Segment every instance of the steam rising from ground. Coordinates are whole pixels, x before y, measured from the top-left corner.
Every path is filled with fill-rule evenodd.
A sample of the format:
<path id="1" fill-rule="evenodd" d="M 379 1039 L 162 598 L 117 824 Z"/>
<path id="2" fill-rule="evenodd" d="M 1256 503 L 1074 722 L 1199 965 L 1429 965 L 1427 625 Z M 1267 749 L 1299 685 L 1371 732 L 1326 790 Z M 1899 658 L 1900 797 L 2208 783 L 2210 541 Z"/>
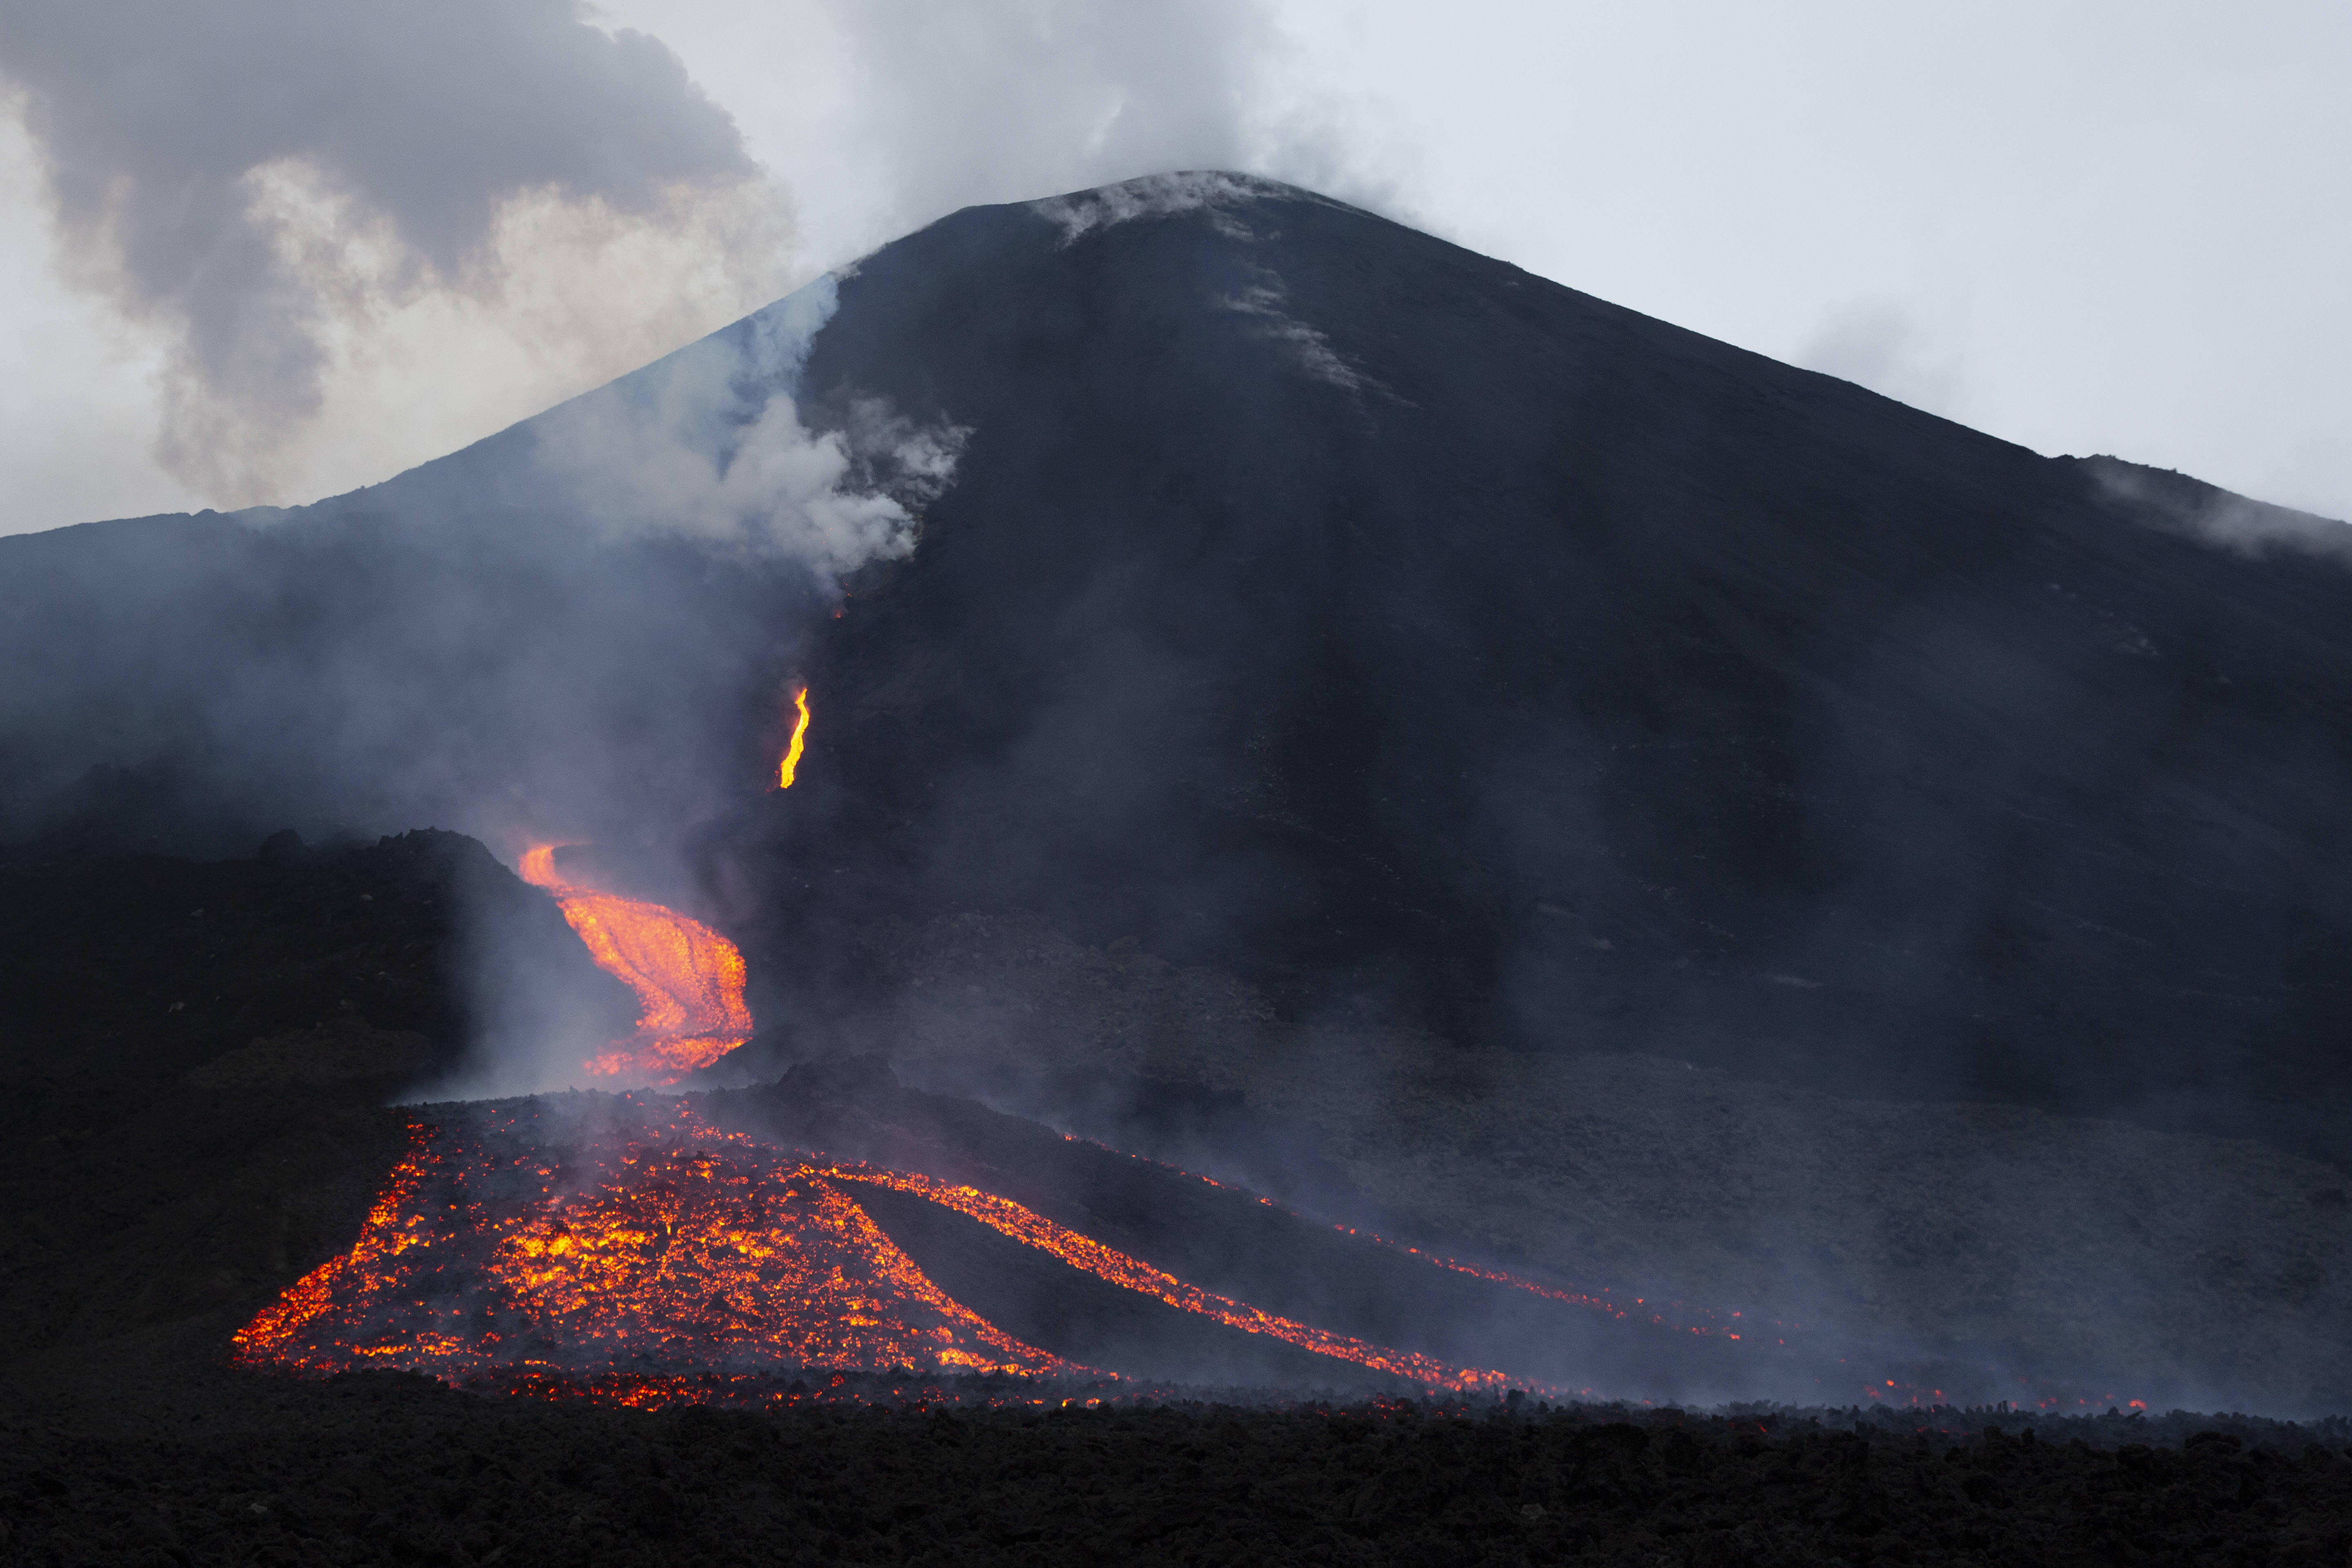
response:
<path id="1" fill-rule="evenodd" d="M 2100 489 L 2115 499 L 2145 510 L 2161 523 L 2212 545 L 2257 559 L 2283 552 L 2329 559 L 2352 566 L 2352 526 L 2339 521 L 2236 495 L 2177 473 L 2109 458 L 2085 459 Z"/>
<path id="2" fill-rule="evenodd" d="M 1247 229 L 1228 215 L 1232 208 L 1276 195 L 1289 195 L 1282 187 L 1218 171 L 1191 171 L 1150 176 L 1033 202 L 1030 210 L 1062 230 L 1062 245 L 1066 247 L 1092 231 L 1139 219 L 1204 212 L 1220 232 L 1237 237 L 1246 237 Z"/>

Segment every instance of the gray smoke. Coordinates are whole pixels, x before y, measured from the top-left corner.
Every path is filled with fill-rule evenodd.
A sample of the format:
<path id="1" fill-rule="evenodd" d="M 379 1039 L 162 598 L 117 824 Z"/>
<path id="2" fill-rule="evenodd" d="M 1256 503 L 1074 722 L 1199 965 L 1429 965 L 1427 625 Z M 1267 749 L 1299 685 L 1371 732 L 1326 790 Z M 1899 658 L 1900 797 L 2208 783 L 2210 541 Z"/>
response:
<path id="1" fill-rule="evenodd" d="M 525 224 L 532 245 L 599 248 L 643 229 L 692 229 L 746 277 L 772 270 L 785 227 L 780 195 L 747 156 L 732 120 L 696 87 L 667 47 L 640 33 L 599 31 L 571 0 L 423 0 L 401 7 L 257 0 L 194 6 L 144 0 L 83 5 L 0 0 L 0 69 L 37 145 L 68 273 L 168 342 L 159 460 L 184 480 L 225 500 L 272 500 L 275 461 L 320 406 L 329 366 L 387 312 L 433 295 L 495 301 L 508 283 L 501 226 Z"/>

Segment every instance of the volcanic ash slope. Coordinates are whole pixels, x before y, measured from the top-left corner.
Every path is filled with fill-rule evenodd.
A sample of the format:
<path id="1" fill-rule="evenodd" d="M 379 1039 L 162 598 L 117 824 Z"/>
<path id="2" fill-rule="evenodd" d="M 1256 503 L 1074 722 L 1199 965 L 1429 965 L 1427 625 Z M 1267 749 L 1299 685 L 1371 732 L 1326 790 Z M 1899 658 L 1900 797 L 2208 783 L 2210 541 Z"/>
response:
<path id="1" fill-rule="evenodd" d="M 1285 1022 L 1267 997 L 1223 973 L 1171 965 L 1129 943 L 1108 952 L 1081 947 L 1040 923 L 967 915 L 926 928 L 875 927 L 866 953 L 896 998 L 798 1042 L 811 1055 L 887 1054 L 908 1079 L 983 1097 L 1107 1142 L 1255 1187 L 1330 1218 L 1368 1225 L 1426 1248 L 1569 1281 L 1800 1322 L 1892 1356 L 1949 1355 L 2179 1407 L 2322 1411 L 2352 1405 L 2352 1208 L 2341 1172 L 2254 1142 L 2173 1133 L 2000 1104 L 1861 1100 L 1740 1079 L 1685 1062 L 1631 1054 L 1532 1055 L 1454 1047 L 1425 1035 L 1337 1017 Z"/>

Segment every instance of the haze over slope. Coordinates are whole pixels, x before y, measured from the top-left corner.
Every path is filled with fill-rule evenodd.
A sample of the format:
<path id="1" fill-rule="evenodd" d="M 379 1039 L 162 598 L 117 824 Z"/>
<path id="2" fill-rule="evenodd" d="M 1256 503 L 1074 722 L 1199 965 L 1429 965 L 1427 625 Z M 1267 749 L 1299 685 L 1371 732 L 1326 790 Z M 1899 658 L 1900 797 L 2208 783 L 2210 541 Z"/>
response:
<path id="1" fill-rule="evenodd" d="M 1735 351 L 1299 190 L 1200 174 L 957 215 L 864 258 L 815 309 L 799 296 L 606 390 L 384 485 L 269 521 L 146 520 L 0 542 L 10 682 L 0 729 L 16 834 L 135 821 L 159 843 L 215 845 L 289 818 L 389 830 L 429 811 L 448 826 L 694 841 L 707 902 L 746 943 L 763 1019 L 808 1015 L 862 984 L 834 934 L 855 921 L 980 908 L 1042 912 L 1072 932 L 1242 973 L 1297 1009 L 1394 1008 L 1464 1042 L 1654 1051 L 1866 1091 L 2013 1099 L 2270 1138 L 2341 1160 L 2352 1002 L 2330 971 L 2352 924 L 2343 798 L 2352 759 L 2352 584 L 2336 563 L 2215 542 L 2214 500 L 2172 477 L 2042 458 L 1835 381 Z M 789 676 L 812 679 L 818 720 L 794 790 L 758 794 Z"/>

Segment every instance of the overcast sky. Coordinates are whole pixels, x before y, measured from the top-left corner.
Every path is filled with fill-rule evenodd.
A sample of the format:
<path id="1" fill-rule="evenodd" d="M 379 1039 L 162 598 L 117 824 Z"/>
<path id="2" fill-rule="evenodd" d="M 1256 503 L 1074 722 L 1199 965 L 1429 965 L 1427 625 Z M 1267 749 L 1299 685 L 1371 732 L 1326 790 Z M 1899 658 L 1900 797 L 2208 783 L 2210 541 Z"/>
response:
<path id="1" fill-rule="evenodd" d="M 2336 3 L 1851 5 L 1411 5 L 1396 0 L 614 0 L 588 11 L 561 0 L 0 1 L 0 532 L 164 509 L 309 500 L 390 476 L 626 370 L 908 228 L 968 203 L 1026 198 L 1171 167 L 1237 166 L 1315 185 L 1591 293 L 1781 359 L 1813 365 L 2045 452 L 2111 452 L 2337 517 L 2352 516 L 2352 6 Z"/>

